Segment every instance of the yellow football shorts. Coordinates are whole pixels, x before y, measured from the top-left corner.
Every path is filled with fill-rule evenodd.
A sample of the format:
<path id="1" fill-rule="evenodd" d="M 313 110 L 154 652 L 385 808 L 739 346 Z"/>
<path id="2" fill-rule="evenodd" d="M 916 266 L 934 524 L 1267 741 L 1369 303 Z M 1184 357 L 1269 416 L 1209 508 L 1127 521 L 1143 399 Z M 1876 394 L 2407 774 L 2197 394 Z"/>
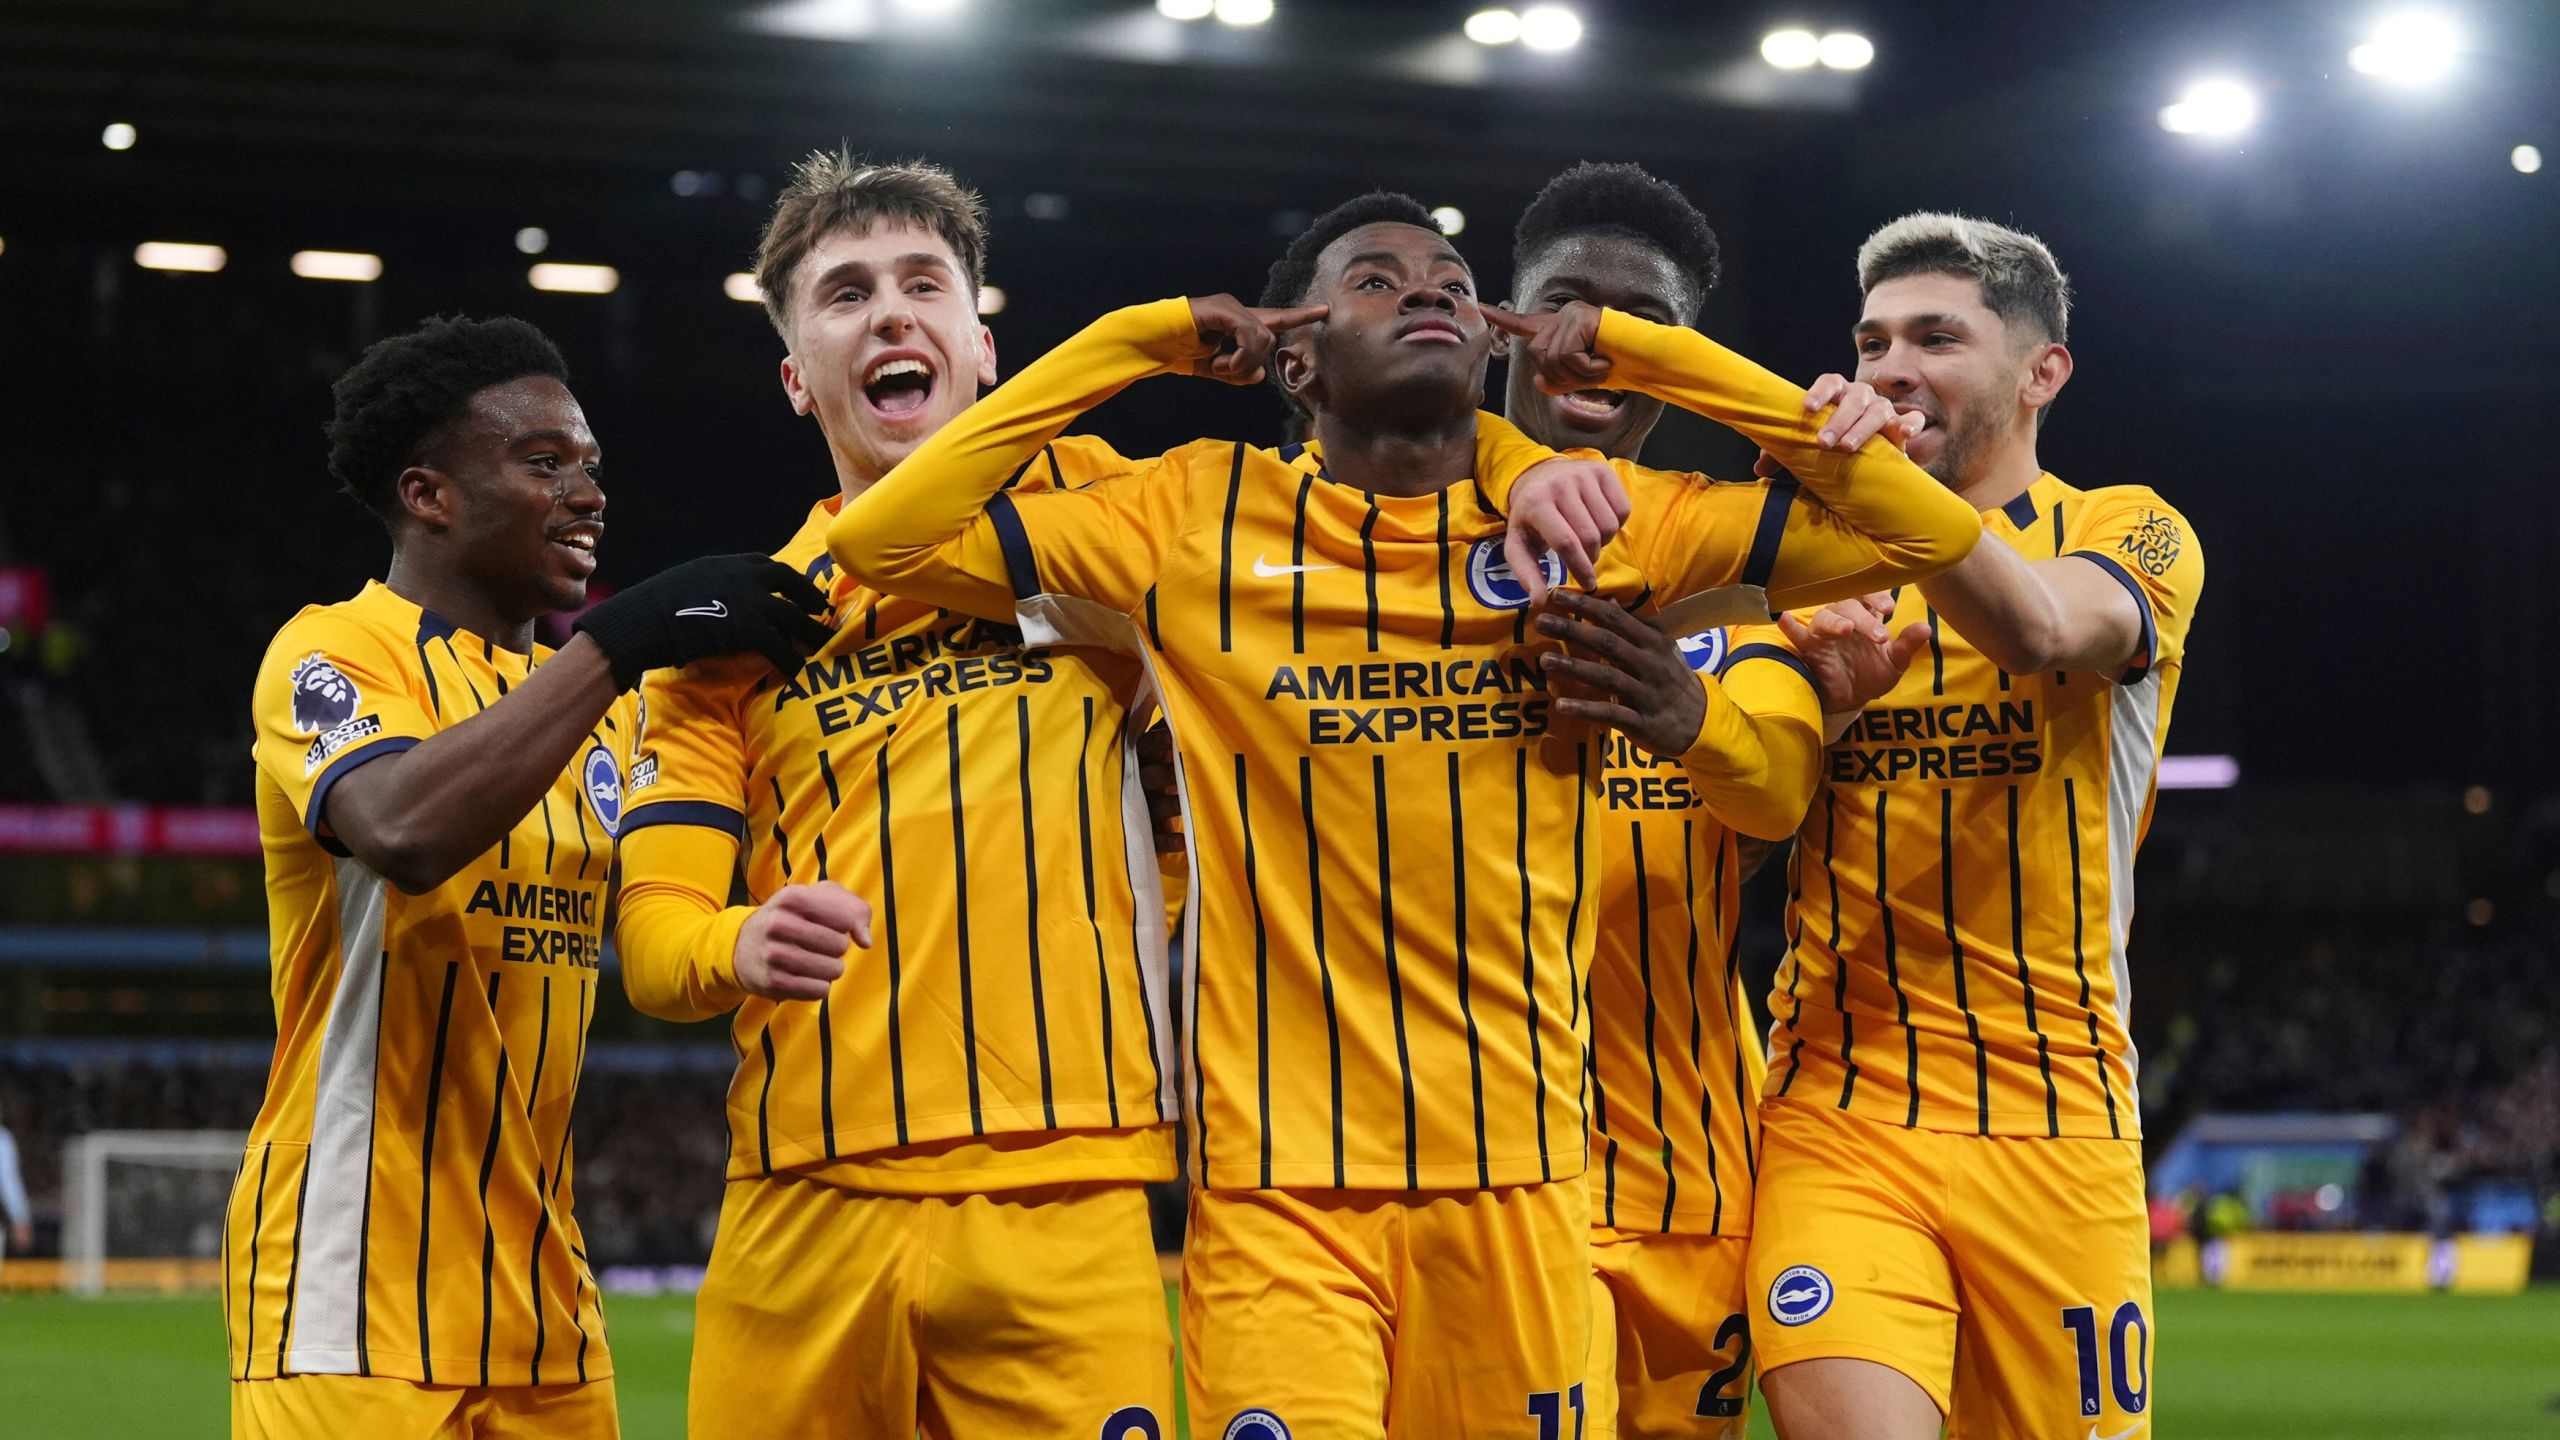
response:
<path id="1" fill-rule="evenodd" d="M 236 1381 L 230 1386 L 233 1440 L 467 1440 L 615 1440 L 619 1433 L 613 1380 L 609 1376 L 580 1383 L 531 1386 L 469 1387 L 425 1384 L 386 1377 L 319 1375 Z"/>
<path id="2" fill-rule="evenodd" d="M 1591 1233 L 1591 1337 L 1588 1391 L 1590 1436 L 1646 1440 L 1737 1440 L 1745 1434 L 1751 1381 L 1746 1237 L 1624 1232 L 1595 1228 Z"/>
<path id="3" fill-rule="evenodd" d="M 1950 1418 L 1950 1433 L 1964 1438 L 2095 1434 L 2105 1440 L 2142 1434 L 2150 1409 L 2152 1307 L 2145 1192 L 2138 1140 L 1986 1136 L 1912 1129 L 1861 1119 L 1829 1107 L 1772 1099 L 1762 1109 L 1762 1145 L 1750 1256 L 1751 1331 L 1763 1374 L 1802 1360 L 1845 1356 L 1884 1364 L 1913 1379 Z"/>
<path id="4" fill-rule="evenodd" d="M 1388 1437 L 1520 1436 L 1524 1440 L 1573 1440 L 1587 1428 L 1584 1376 L 1590 1262 L 1587 1187 L 1579 1180 L 1465 1192 L 1193 1191 L 1180 1308 L 1191 1431 L 1200 1440 L 1373 1440 Z"/>
<path id="5" fill-rule="evenodd" d="M 1127 1182 L 1064 1184 L 987 1194 L 887 1196 L 784 1175 L 728 1183 L 709 1272 L 697 1301 L 688 1415 L 691 1440 L 818 1440 L 921 1435 L 931 1440 L 1063 1436 L 1104 1440 L 1168 1440 L 1174 1428 L 1172 1338 L 1143 1186 Z"/>

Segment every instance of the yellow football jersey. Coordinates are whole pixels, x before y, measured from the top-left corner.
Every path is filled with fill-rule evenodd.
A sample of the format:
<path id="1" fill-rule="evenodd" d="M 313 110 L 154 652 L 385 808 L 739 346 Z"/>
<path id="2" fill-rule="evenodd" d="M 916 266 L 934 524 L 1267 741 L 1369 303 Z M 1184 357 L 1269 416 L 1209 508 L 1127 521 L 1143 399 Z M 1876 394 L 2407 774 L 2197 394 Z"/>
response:
<path id="1" fill-rule="evenodd" d="M 557 1385 L 611 1374 L 596 1289 L 571 1207 L 569 1120 L 594 1002 L 603 917 L 632 750 L 643 722 L 635 700 L 618 701 L 547 794 L 494 848 L 430 892 L 406 895 L 345 852 L 325 826 L 326 794 L 355 767 L 407 749 L 495 703 L 549 654 L 503 650 L 373 583 L 348 602 L 304 609 L 275 636 L 254 683 L 256 785 L 266 872 L 278 1038 L 270 1079 L 229 1208 L 225 1239 L 225 1308 L 233 1378 L 357 1374 L 450 1385 Z"/>
<path id="2" fill-rule="evenodd" d="M 728 1094 L 732 1179 L 793 1170 L 870 1191 L 949 1192 L 1083 1180 L 1171 1178 L 1175 1113 L 1164 913 L 1128 710 L 1141 674 L 1129 654 L 1023 645 L 1015 628 L 864 590 L 839 598 L 834 640 L 787 679 L 757 656 L 707 661 L 649 678 L 650 735 L 635 765 L 619 942 L 633 999 L 648 1011 L 697 1019 L 729 1010 L 740 1063 Z M 821 1002 L 773 1001 L 744 994 L 729 972 L 744 907 L 722 908 L 740 837 L 747 894 L 758 903 L 791 882 L 832 879 L 873 903 L 876 935 Z M 1062 441 L 1016 477 L 1025 492 L 1073 484 L 1125 463 L 1095 441 Z M 835 571 L 822 537 L 841 500 L 820 502 L 776 557 L 828 585 Z"/>
<path id="3" fill-rule="evenodd" d="M 2002 1135 L 2136 1136 L 2140 1133 L 2127 956 L 2135 854 L 2146 827 L 2205 562 L 2185 519 L 2144 486 L 2078 490 L 2044 474 L 2015 502 L 1983 516 L 1988 543 L 2006 543 L 2029 561 L 2079 555 L 2125 586 L 2141 611 L 2141 646 L 2123 674 L 2006 674 L 1943 623 L 1929 649 L 1830 751 L 1827 781 L 1800 831 L 1790 871 L 1789 956 L 1776 980 L 1768 1092 L 1904 1125 Z M 1938 619 L 1917 588 L 1900 591 L 1893 626 Z"/>
<path id="4" fill-rule="evenodd" d="M 1590 985 L 1594 1226 L 1616 1231 L 1738 1236 L 1750 1234 L 1759 1094 L 1766 1071 L 1765 1053 L 1739 975 L 1737 833 L 1716 807 L 1715 789 L 1681 760 L 1653 756 L 1614 734 L 1602 740 L 1603 853 L 1597 945 Z M 1678 640 L 1693 667 L 1714 676 L 1722 700 L 1766 723 L 1791 723 L 1795 730 L 1783 779 L 1752 777 L 1785 792 L 1780 807 L 1800 811 L 1816 782 L 1822 721 L 1818 696 L 1804 667 L 1774 625 L 1699 630 Z"/>
<path id="5" fill-rule="evenodd" d="M 1021 616 L 1027 631 L 1141 648 L 1176 738 L 1193 877 L 1184 930 L 1190 961 L 1186 1051 L 1195 1174 L 1212 1188 L 1476 1189 L 1572 1178 L 1585 1166 L 1584 983 L 1599 923 L 1601 748 L 1597 737 L 1552 715 L 1523 585 L 1501 560 L 1510 472 L 1416 496 L 1371 493 L 1246 444 L 1202 440 L 1078 489 L 998 495 L 1005 473 L 1076 414 L 1136 378 L 1188 366 L 1197 343 L 1187 301 L 1122 310 L 1032 365 L 943 431 L 831 525 L 827 540 L 851 576 L 983 614 Z M 1698 336 L 1614 314 L 1626 378 L 1699 376 L 1706 408 L 1803 462 L 1834 495 L 1856 494 L 1881 542 L 1818 508 L 1771 505 L 1763 488 L 1703 486 L 1623 466 L 1635 513 L 1602 559 L 1600 591 L 1634 607 L 1754 580 L 1836 597 L 1953 563 L 1980 533 L 1969 510 L 1897 454 L 1823 455 L 1792 388 Z"/>

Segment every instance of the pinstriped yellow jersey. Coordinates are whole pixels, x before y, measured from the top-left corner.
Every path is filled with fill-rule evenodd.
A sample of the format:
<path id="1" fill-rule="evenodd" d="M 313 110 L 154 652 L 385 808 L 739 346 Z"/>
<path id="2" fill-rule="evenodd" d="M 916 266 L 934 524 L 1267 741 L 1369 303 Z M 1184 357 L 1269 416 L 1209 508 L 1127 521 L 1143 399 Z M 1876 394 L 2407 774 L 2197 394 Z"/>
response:
<path id="1" fill-rule="evenodd" d="M 2144 486 L 2078 490 L 2047 474 L 2010 504 L 1984 515 L 1985 543 L 2006 543 L 2031 562 L 2075 555 L 2123 585 L 2140 610 L 2140 649 L 2123 673 L 2007 674 L 1942 623 L 1930 648 L 1830 751 L 1827 781 L 1801 829 L 1790 868 L 1789 955 L 1775 983 L 1768 1094 L 1906 1125 L 1998 1135 L 2139 1136 L 2128 948 L 2135 854 L 2146 827 L 2205 562 L 2185 519 Z M 1917 587 L 1900 591 L 1893 626 L 1937 618 Z"/>
<path id="2" fill-rule="evenodd" d="M 518 654 L 453 626 L 374 582 L 350 601 L 305 609 L 276 634 L 256 677 L 252 711 L 278 1036 L 271 1076 L 226 1216 L 224 1302 L 233 1377 L 355 1373 L 454 1385 L 562 1384 L 611 1374 L 596 1289 L 571 1210 L 569 1119 L 594 1004 L 602 919 L 631 752 L 641 723 L 634 700 L 617 701 L 540 803 L 492 849 L 430 892 L 405 895 L 348 854 L 327 831 L 323 806 L 332 786 L 359 766 L 403 751 L 494 704 L 550 653 Z"/>
<path id="3" fill-rule="evenodd" d="M 1523 585 L 1501 560 L 1508 475 L 1411 496 L 1369 492 L 1246 444 L 1202 440 L 1077 490 L 995 494 L 1005 471 L 1076 412 L 1133 379 L 1184 364 L 1195 335 L 1186 304 L 1176 301 L 1115 313 L 978 403 L 838 518 L 828 542 L 852 574 L 1069 636 L 1136 644 L 1147 658 L 1176 741 L 1191 859 L 1187 1073 L 1196 1177 L 1213 1188 L 1479 1189 L 1576 1177 L 1586 1166 L 1584 981 L 1599 921 L 1601 764 L 1596 736 L 1553 715 Z M 1892 455 L 1865 497 L 1911 527 L 1952 505 L 1949 546 L 1928 562 L 1900 562 L 1829 512 L 1772 501 L 1765 487 L 1712 487 L 1623 466 L 1635 513 L 1601 562 L 1600 591 L 1633 607 L 1776 574 L 1842 595 L 1879 571 L 1932 571 L 1960 556 L 1980 528 L 1961 504 Z M 1683 331 L 1721 371 L 1723 413 L 1810 453 L 1797 391 Z"/>
<path id="4" fill-rule="evenodd" d="M 1176 1105 L 1162 900 L 1127 708 L 1140 676 L 1130 655 L 1023 644 L 1016 628 L 861 589 L 839 597 L 834 640 L 789 678 L 752 655 L 657 672 L 646 686 L 652 726 L 634 778 L 630 829 L 687 824 L 742 838 L 746 889 L 758 903 L 791 882 L 831 878 L 873 903 L 876 935 L 820 1003 L 738 996 L 731 1031 L 741 1058 L 728 1095 L 732 1179 L 791 1171 L 860 1189 L 959 1192 L 1077 1180 L 1170 1178 Z M 1097 442 L 1072 440 L 1046 450 L 1014 478 L 1026 492 L 1070 485 L 1123 463 Z M 841 501 L 819 503 L 777 558 L 829 584 L 824 528 Z M 637 863 L 625 875 L 632 896 L 657 879 Z M 626 902 L 625 954 L 638 907 Z"/>
<path id="5" fill-rule="evenodd" d="M 1678 759 L 1659 758 L 1612 734 L 1602 741 L 1603 859 L 1596 952 L 1590 980 L 1592 1129 L 1595 1149 L 1594 1225 L 1617 1231 L 1739 1236 L 1750 1233 L 1759 1094 L 1766 1071 L 1765 1052 L 1739 977 L 1737 838 Z M 1818 729 L 1820 705 L 1802 665 L 1774 626 L 1713 627 L 1678 639 L 1693 668 L 1717 675 L 1728 696 L 1751 712 L 1793 709 Z"/>

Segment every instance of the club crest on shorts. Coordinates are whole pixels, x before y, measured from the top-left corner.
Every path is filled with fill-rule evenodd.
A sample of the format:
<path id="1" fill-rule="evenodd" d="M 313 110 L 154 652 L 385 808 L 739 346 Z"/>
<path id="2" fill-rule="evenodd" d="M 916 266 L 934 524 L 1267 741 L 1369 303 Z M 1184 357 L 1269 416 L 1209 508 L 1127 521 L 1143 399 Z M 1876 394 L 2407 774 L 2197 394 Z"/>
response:
<path id="1" fill-rule="evenodd" d="M 1470 550 L 1467 565 L 1467 584 L 1475 599 L 1487 608 L 1499 610 L 1524 608 L 1529 602 L 1529 593 L 1526 586 L 1516 575 L 1504 555 L 1502 538 L 1494 537 L 1478 541 Z M 1562 585 L 1567 577 L 1561 557 L 1550 551 L 1541 555 L 1539 562 L 1541 572 L 1550 587 Z"/>
<path id="2" fill-rule="evenodd" d="M 1799 1265 L 1784 1270 L 1772 1284 L 1768 1298 L 1769 1313 L 1779 1324 L 1791 1327 L 1808 1323 L 1828 1311 L 1834 1299 L 1834 1287 L 1826 1275 L 1815 1267 Z"/>
<path id="3" fill-rule="evenodd" d="M 361 697 L 356 686 L 322 653 L 315 651 L 298 662 L 290 673 L 293 724 L 299 733 L 313 735 L 328 731 L 354 718 Z"/>
<path id="4" fill-rule="evenodd" d="M 1231 1420 L 1222 1433 L 1222 1440 L 1290 1440 L 1290 1431 L 1284 1422 L 1270 1410 L 1257 1407 L 1242 1411 Z"/>
<path id="5" fill-rule="evenodd" d="M 1722 627 L 1715 627 L 1678 638 L 1676 645 L 1691 671 L 1713 674 L 1717 671 L 1725 659 L 1728 643 L 1726 630 Z"/>
<path id="6" fill-rule="evenodd" d="M 623 808 L 624 789 L 619 768 L 612 754 L 600 743 L 591 746 L 582 760 L 580 770 L 581 784 L 591 809 L 609 837 L 617 835 Z"/>

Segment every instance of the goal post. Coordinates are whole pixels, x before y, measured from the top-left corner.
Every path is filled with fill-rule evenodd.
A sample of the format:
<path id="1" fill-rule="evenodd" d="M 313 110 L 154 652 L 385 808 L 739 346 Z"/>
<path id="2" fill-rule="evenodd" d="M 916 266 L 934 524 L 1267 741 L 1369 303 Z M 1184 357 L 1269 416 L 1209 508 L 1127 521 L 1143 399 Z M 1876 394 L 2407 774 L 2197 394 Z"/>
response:
<path id="1" fill-rule="evenodd" d="M 156 1288 L 182 1288 L 219 1265 L 229 1194 L 246 1146 L 245 1132 L 209 1130 L 100 1130 L 73 1136 L 64 1143 L 64 1289 L 93 1296 L 120 1284 L 137 1283 Z"/>

